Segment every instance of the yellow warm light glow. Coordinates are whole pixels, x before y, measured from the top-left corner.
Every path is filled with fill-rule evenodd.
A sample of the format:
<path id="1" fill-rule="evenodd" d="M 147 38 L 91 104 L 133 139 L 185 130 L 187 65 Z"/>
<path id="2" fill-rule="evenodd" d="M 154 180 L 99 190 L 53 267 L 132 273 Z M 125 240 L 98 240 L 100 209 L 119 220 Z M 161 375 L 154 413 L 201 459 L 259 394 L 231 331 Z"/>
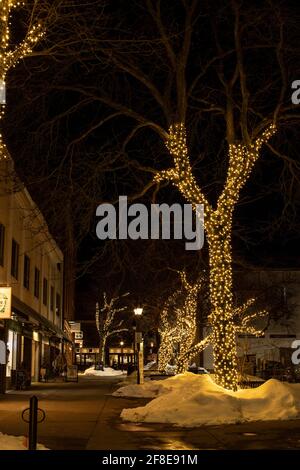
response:
<path id="1" fill-rule="evenodd" d="M 141 307 L 136 307 L 138 308 L 134 308 L 134 314 L 138 316 L 141 316 L 143 312 L 143 308 Z"/>
<path id="2" fill-rule="evenodd" d="M 249 177 L 256 161 L 259 157 L 261 148 L 276 133 L 276 127 L 274 123 L 270 124 L 262 134 L 254 142 L 247 146 L 241 143 L 236 143 L 229 145 L 229 166 L 224 188 L 217 202 L 216 210 L 209 204 L 197 183 L 193 175 L 188 153 L 185 124 L 181 123 L 170 125 L 168 140 L 167 138 L 166 145 L 174 161 L 174 168 L 159 172 L 155 177 L 155 181 L 168 180 L 174 184 L 195 210 L 197 204 L 204 204 L 204 211 L 205 229 L 209 246 L 210 282 L 210 290 L 211 312 L 208 320 L 212 331 L 211 337 L 214 353 L 214 370 L 217 383 L 225 388 L 235 390 L 237 386 L 237 358 L 236 339 L 237 327 L 234 322 L 234 313 L 232 289 L 232 260 L 231 239 L 233 210 L 239 198 L 240 191 Z M 201 350 L 206 339 L 198 344 Z"/>

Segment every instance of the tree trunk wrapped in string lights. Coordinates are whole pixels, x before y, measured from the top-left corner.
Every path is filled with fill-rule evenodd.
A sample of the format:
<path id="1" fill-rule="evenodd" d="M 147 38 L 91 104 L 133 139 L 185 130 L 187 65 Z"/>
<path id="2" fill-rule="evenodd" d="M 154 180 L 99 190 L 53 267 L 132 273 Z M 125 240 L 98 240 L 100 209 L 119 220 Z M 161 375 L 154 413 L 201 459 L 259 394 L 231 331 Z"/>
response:
<path id="1" fill-rule="evenodd" d="M 169 297 L 165 303 L 160 316 L 160 325 L 158 331 L 160 338 L 160 344 L 158 352 L 158 370 L 164 372 L 169 364 L 173 358 L 174 354 L 174 348 L 173 333 L 175 333 L 175 329 L 171 326 L 169 316 L 169 311 L 176 302 L 177 294 L 176 292 Z"/>
<path id="2" fill-rule="evenodd" d="M 4 117 L 6 101 L 5 97 L 6 91 L 6 78 L 9 71 L 16 66 L 19 61 L 32 53 L 33 48 L 38 41 L 40 40 L 44 33 L 41 24 L 29 24 L 24 40 L 15 47 L 11 47 L 11 40 L 10 33 L 11 29 L 10 24 L 10 15 L 13 9 L 23 6 L 27 2 L 16 0 L 1 0 L 0 5 L 0 32 L 1 36 L 0 51 L 0 86 L 1 90 L 0 113 L 0 121 Z M 10 157 L 3 139 L 2 132 L 0 130 L 0 160 Z"/>
<path id="3" fill-rule="evenodd" d="M 174 168 L 159 172 L 155 177 L 155 181 L 170 180 L 195 209 L 197 204 L 204 204 L 205 229 L 209 246 L 210 282 L 210 292 L 211 312 L 208 320 L 212 330 L 211 336 L 214 354 L 214 370 L 217 383 L 225 388 L 235 390 L 237 386 L 237 360 L 236 327 L 234 320 L 234 313 L 232 289 L 232 262 L 231 239 L 233 210 L 239 198 L 240 191 L 250 175 L 255 163 L 259 157 L 262 145 L 268 142 L 276 131 L 276 127 L 273 123 L 267 127 L 258 138 L 246 145 L 242 143 L 229 144 L 229 164 L 226 181 L 222 192 L 218 199 L 215 209 L 209 204 L 194 177 L 189 159 L 185 125 L 181 122 L 170 126 L 168 137 L 166 141 L 166 145 L 174 162 Z"/>
<path id="4" fill-rule="evenodd" d="M 187 281 L 186 272 L 180 272 L 181 284 L 181 289 L 170 296 L 162 310 L 159 331 L 161 340 L 158 355 L 158 369 L 164 371 L 171 360 L 175 358 L 176 364 L 176 372 L 181 373 L 185 371 L 189 365 L 189 361 L 186 357 L 186 354 L 193 345 L 195 341 L 196 331 L 197 309 L 197 301 L 198 295 L 203 285 L 204 280 L 201 277 L 194 285 Z M 177 358 L 175 355 L 174 346 L 178 346 Z"/>

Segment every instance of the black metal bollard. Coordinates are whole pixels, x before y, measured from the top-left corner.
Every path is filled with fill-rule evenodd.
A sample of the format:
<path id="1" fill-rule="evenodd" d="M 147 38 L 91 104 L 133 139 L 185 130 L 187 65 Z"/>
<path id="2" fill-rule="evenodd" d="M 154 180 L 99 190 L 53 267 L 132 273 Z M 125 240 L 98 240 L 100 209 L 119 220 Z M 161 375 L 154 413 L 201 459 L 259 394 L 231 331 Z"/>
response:
<path id="1" fill-rule="evenodd" d="M 29 441 L 28 450 L 36 450 L 37 442 L 37 427 L 38 421 L 37 423 L 38 413 L 38 400 L 36 396 L 32 396 L 30 399 L 29 421 Z"/>
<path id="2" fill-rule="evenodd" d="M 29 424 L 28 435 L 28 450 L 36 450 L 37 446 L 37 424 L 43 422 L 45 418 L 45 412 L 38 408 L 38 399 L 35 395 L 30 398 L 30 407 L 25 409 L 22 414 L 22 418 L 25 422 Z M 29 419 L 25 418 L 25 412 L 29 412 Z M 41 414 L 41 418 L 38 420 L 38 412 L 42 413 Z"/>

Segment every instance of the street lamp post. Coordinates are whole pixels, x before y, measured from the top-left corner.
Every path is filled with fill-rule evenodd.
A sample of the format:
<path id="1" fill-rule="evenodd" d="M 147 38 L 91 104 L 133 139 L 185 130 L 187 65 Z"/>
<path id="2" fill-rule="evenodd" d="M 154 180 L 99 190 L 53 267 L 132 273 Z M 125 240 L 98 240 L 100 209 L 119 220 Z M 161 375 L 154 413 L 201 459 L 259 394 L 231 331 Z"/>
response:
<path id="1" fill-rule="evenodd" d="M 134 312 L 136 319 L 135 344 L 135 351 L 137 366 L 137 384 L 143 384 L 144 380 L 143 359 L 143 344 L 142 333 L 140 330 L 140 325 L 138 320 L 139 320 L 143 312 L 143 308 L 142 307 L 138 307 L 134 309 Z"/>
<path id="2" fill-rule="evenodd" d="M 121 369 L 123 373 L 124 367 L 124 360 L 123 351 L 124 341 L 120 341 L 121 351 Z"/>

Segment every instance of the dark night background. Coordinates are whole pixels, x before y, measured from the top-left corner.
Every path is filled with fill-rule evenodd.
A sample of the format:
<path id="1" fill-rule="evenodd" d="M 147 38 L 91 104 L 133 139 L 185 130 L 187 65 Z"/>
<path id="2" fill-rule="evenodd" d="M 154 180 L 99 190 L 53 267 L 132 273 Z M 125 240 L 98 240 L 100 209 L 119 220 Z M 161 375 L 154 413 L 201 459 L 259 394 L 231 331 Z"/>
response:
<path id="1" fill-rule="evenodd" d="M 144 193 L 153 176 L 150 169 L 168 168 L 171 162 L 162 141 L 152 130 L 145 128 L 136 133 L 125 148 L 123 144 L 135 125 L 134 120 L 109 106 L 109 100 L 120 103 L 158 123 L 167 130 L 169 122 L 145 86 L 119 69 L 113 57 L 137 64 L 168 99 L 170 118 L 176 117 L 175 86 L 156 28 L 148 11 L 146 1 L 77 1 L 56 2 L 58 14 L 51 17 L 46 37 L 31 58 L 22 61 L 10 75 L 8 81 L 8 103 L 4 132 L 18 172 L 44 214 L 52 232 L 64 251 L 67 245 L 66 224 L 71 224 L 76 246 L 76 318 L 93 318 L 95 302 L 103 292 L 130 292 L 128 303 L 130 308 L 141 301 L 155 317 L 162 301 L 176 285 L 178 275 L 172 270 L 186 267 L 192 278 L 207 265 L 207 246 L 199 252 L 186 252 L 182 241 L 98 241 L 95 235 L 95 208 L 100 202 L 114 201 L 123 193 L 136 202 L 184 202 L 177 190 L 164 184 L 158 192 L 154 184 Z M 299 2 L 275 1 L 248 2 L 240 0 L 245 64 L 251 100 L 250 126 L 256 124 L 261 115 L 269 115 L 276 105 L 282 84 L 277 58 L 281 24 L 283 33 L 282 53 L 286 86 L 283 105 L 291 118 L 282 120 L 272 144 L 279 156 L 266 147 L 242 193 L 234 215 L 233 255 L 236 268 L 247 270 L 270 267 L 299 268 L 299 212 L 300 198 L 297 106 L 291 106 L 291 82 L 300 78 L 299 59 Z M 201 78 L 188 102 L 187 119 L 188 138 L 195 174 L 209 200 L 214 203 L 222 188 L 228 162 L 224 120 L 218 108 L 224 107 L 224 98 L 218 75 L 221 67 L 226 79 L 233 73 L 234 53 L 228 53 L 233 47 L 233 18 L 230 1 L 198 1 L 193 20 L 193 32 L 186 74 L 188 85 L 192 84 L 195 77 L 216 54 L 223 54 L 223 59 L 212 64 Z M 180 47 L 184 27 L 183 0 L 167 0 L 162 3 L 161 17 L 175 49 Z M 23 10 L 16 18 L 16 37 L 21 33 L 27 13 Z M 202 111 L 211 106 L 216 108 L 216 112 Z M 239 103 L 239 90 L 235 91 L 235 102 Z"/>

